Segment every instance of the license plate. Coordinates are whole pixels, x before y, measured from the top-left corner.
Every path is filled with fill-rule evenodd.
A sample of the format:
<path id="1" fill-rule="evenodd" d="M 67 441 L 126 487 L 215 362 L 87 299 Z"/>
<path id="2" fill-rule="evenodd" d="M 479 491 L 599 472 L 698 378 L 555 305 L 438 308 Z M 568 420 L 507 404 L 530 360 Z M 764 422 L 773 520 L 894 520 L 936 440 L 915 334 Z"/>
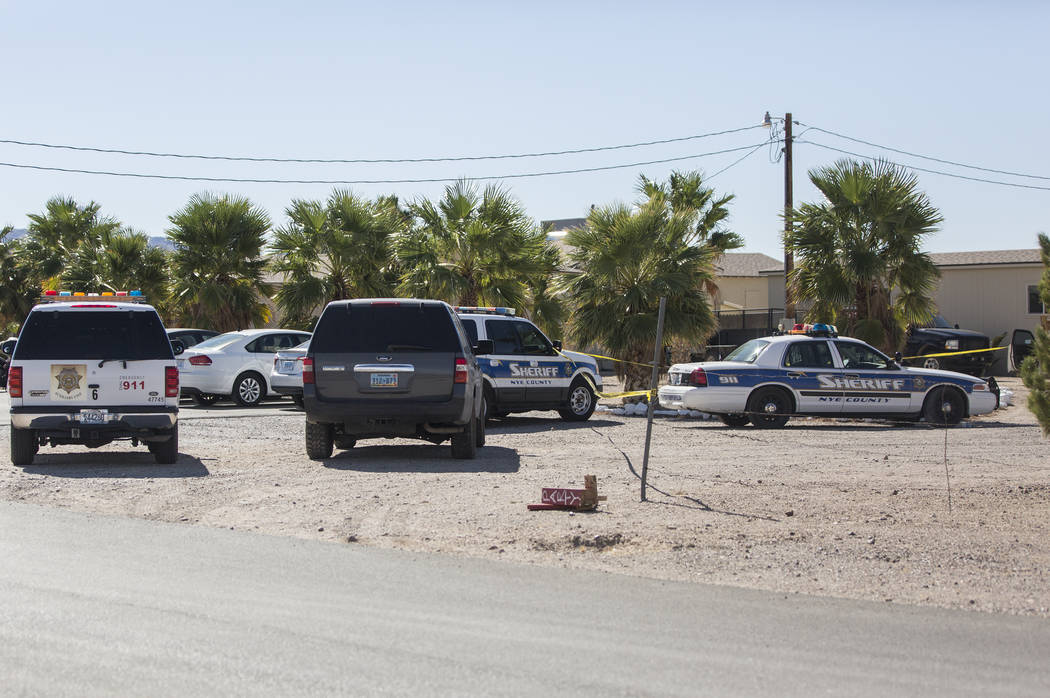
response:
<path id="1" fill-rule="evenodd" d="M 80 422 L 83 424 L 101 424 L 105 422 L 106 413 L 101 410 L 91 410 L 85 409 L 80 411 Z"/>
<path id="2" fill-rule="evenodd" d="M 370 385 L 373 387 L 397 387 L 398 383 L 398 375 L 395 373 L 372 373 L 370 379 Z"/>
<path id="3" fill-rule="evenodd" d="M 295 366 L 296 362 L 293 360 L 281 360 L 280 371 L 282 373 L 290 374 L 295 372 Z"/>

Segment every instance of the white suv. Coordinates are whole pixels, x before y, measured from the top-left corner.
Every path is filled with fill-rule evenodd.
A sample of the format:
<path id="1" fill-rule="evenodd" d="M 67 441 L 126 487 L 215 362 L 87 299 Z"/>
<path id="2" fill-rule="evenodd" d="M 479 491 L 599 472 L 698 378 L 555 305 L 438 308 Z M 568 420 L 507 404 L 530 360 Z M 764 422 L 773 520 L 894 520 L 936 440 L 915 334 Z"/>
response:
<path id="1" fill-rule="evenodd" d="M 173 464 L 178 458 L 178 415 L 179 377 L 171 346 L 156 310 L 148 304 L 136 302 L 136 291 L 130 296 L 72 296 L 48 292 L 47 301 L 33 307 L 13 347 L 8 383 L 11 417 L 11 460 L 14 465 L 30 465 L 41 445 L 79 444 L 93 449 L 121 439 L 145 443 L 159 464 Z"/>

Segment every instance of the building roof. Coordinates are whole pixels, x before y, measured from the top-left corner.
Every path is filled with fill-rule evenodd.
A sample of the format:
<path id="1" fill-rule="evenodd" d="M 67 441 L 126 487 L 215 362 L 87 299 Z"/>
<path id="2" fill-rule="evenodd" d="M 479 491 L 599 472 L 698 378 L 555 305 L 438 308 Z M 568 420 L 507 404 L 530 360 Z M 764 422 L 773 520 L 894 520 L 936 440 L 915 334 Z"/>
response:
<path id="1" fill-rule="evenodd" d="M 743 253 L 727 252 L 715 261 L 715 266 L 719 277 L 760 277 L 760 272 L 783 271 L 783 261 L 774 258 L 762 253 Z"/>
<path id="2" fill-rule="evenodd" d="M 1022 264 L 1041 263 L 1040 249 L 1020 249 L 1018 250 L 1000 250 L 961 252 L 937 253 L 930 253 L 929 255 L 934 264 L 939 267 L 955 266 L 1014 264 Z"/>

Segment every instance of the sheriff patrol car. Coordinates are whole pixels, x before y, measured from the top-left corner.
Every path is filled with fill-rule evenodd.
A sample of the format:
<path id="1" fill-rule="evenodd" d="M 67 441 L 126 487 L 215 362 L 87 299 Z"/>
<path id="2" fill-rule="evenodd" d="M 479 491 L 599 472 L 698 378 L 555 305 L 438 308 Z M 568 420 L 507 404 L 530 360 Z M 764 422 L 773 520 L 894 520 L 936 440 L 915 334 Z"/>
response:
<path id="1" fill-rule="evenodd" d="M 817 324 L 800 332 L 751 340 L 720 361 L 671 365 L 668 385 L 659 389 L 659 400 L 664 406 L 686 408 L 719 415 L 723 422 L 732 426 L 782 427 L 792 415 L 925 419 L 932 424 L 955 425 L 964 417 L 992 412 L 998 400 L 986 381 L 957 372 L 903 366 L 860 340 L 838 336 L 831 326 Z"/>
<path id="2" fill-rule="evenodd" d="M 145 443 L 158 463 L 173 464 L 178 456 L 178 420 L 179 379 L 172 348 L 156 310 L 144 302 L 139 291 L 96 294 L 49 291 L 29 314 L 14 345 L 9 374 L 11 460 L 14 465 L 30 465 L 41 445 L 79 444 L 93 449 L 119 439 Z"/>
<path id="3" fill-rule="evenodd" d="M 595 391 L 601 391 L 602 383 L 596 360 L 585 354 L 562 350 L 560 341 L 551 341 L 529 320 L 516 316 L 515 309 L 502 307 L 457 307 L 456 311 L 473 345 L 480 339 L 492 340 L 493 353 L 477 357 L 485 380 L 485 393 L 489 418 L 502 418 L 513 412 L 536 410 L 557 410 L 563 419 L 569 421 L 584 421 L 590 417 L 596 405 Z"/>

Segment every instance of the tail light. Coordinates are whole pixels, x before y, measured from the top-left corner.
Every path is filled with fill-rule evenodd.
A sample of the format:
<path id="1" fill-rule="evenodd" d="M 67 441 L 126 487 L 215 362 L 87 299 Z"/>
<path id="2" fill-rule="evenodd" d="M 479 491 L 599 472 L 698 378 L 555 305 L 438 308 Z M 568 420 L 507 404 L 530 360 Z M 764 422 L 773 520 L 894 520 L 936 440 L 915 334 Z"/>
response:
<path id="1" fill-rule="evenodd" d="M 302 381 L 304 385 L 309 384 L 314 384 L 314 364 L 313 359 L 309 357 L 303 358 L 302 377 Z"/>
<path id="2" fill-rule="evenodd" d="M 179 376 L 178 369 L 175 367 L 169 366 L 165 368 L 165 397 L 179 397 Z"/>
<path id="3" fill-rule="evenodd" d="M 455 358 L 455 364 L 454 383 L 459 384 L 463 384 L 467 383 L 468 375 L 468 371 L 467 360 L 464 358 Z"/>
<path id="4" fill-rule="evenodd" d="M 212 360 L 206 355 L 198 355 L 196 356 L 191 356 L 188 360 L 191 365 L 198 366 L 208 366 L 212 364 Z"/>
<path id="5" fill-rule="evenodd" d="M 22 370 L 22 366 L 16 366 L 9 369 L 8 380 L 8 387 L 9 397 L 16 398 L 21 398 L 23 393 Z"/>
<path id="6" fill-rule="evenodd" d="M 699 368 L 694 369 L 690 375 L 690 383 L 695 386 L 703 387 L 708 385 L 707 375 L 703 368 L 697 367 Z"/>

